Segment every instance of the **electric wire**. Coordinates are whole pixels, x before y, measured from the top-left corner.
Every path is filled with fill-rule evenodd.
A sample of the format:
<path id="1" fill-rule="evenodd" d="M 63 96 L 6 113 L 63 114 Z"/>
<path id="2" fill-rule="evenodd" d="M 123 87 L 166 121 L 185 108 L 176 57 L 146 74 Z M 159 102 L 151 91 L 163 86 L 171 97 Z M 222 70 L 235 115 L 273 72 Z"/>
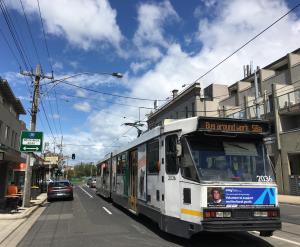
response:
<path id="1" fill-rule="evenodd" d="M 50 54 L 48 46 L 46 37 L 45 32 L 42 16 L 41 11 L 39 0 L 37 0 L 38 7 L 40 19 L 42 27 L 44 41 L 47 53 L 49 63 L 50 67 L 50 68 L 53 74 L 53 68 Z"/>
<path id="2" fill-rule="evenodd" d="M 279 18 L 277 19 L 272 23 L 245 43 L 240 47 L 233 52 L 225 58 L 223 59 L 210 69 L 195 80 L 194 82 L 196 82 L 203 78 L 204 77 L 219 66 L 242 49 L 254 40 L 281 20 L 292 12 L 297 8 L 300 6 L 300 2 L 286 13 Z"/>
<path id="3" fill-rule="evenodd" d="M 58 114 L 59 126 L 61 137 L 63 140 L 63 135 L 61 123 L 61 116 L 60 111 L 58 106 L 58 102 L 57 93 L 55 89 L 54 88 L 54 93 L 56 101 L 56 109 Z"/>
<path id="4" fill-rule="evenodd" d="M 84 90 L 93 92 L 95 93 L 107 95 L 115 97 L 130 99 L 145 101 L 152 101 L 150 102 L 157 101 L 164 101 L 166 100 L 156 99 L 143 98 L 135 97 L 126 96 L 115 94 L 114 94 L 106 92 L 100 91 L 93 89 L 81 86 L 64 81 L 61 81 L 61 83 L 74 87 L 79 88 Z"/>
<path id="5" fill-rule="evenodd" d="M 32 42 L 32 44 L 34 48 L 35 54 L 37 58 L 38 63 L 41 65 L 41 63 L 38 51 L 36 45 L 34 41 L 33 36 L 29 23 L 25 10 L 23 4 L 22 0 L 19 0 L 20 4 L 22 8 L 23 14 L 25 19 L 28 32 Z"/>
<path id="6" fill-rule="evenodd" d="M 112 101 L 110 101 L 99 99 L 88 97 L 78 96 L 66 94 L 58 93 L 56 91 L 56 94 L 68 97 L 73 98 L 85 99 L 91 101 L 95 101 L 99 102 L 97 101 L 105 102 L 111 104 L 126 106 L 130 107 L 139 108 L 147 109 L 151 110 L 149 109 L 155 109 L 153 108 L 144 106 L 140 106 L 125 104 Z"/>
<path id="7" fill-rule="evenodd" d="M 48 119 L 45 109 L 42 98 L 41 97 L 40 101 L 42 108 L 42 110 L 44 114 L 48 127 L 52 136 L 54 142 L 56 143 L 56 139 L 53 134 L 53 132 Z"/>
<path id="8" fill-rule="evenodd" d="M 17 32 L 14 24 L 10 16 L 4 1 L 0 1 L 0 7 L 6 23 L 8 27 L 10 33 L 16 47 L 18 51 L 22 61 L 24 65 L 27 70 L 33 70 L 30 62 L 23 47 Z"/>

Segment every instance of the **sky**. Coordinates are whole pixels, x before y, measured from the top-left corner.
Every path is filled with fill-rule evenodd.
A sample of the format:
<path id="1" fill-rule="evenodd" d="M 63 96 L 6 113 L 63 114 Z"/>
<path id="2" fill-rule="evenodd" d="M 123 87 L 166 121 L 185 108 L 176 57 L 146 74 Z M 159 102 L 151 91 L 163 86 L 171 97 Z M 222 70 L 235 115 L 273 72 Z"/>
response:
<path id="1" fill-rule="evenodd" d="M 182 84 L 191 84 L 212 67 L 299 3 L 297 0 L 243 0 L 219 1 L 215 0 L 161 1 L 75 0 L 4 0 L 5 13 L 9 15 L 10 27 L 6 22 L 2 11 L 0 15 L 0 76 L 8 81 L 16 97 L 20 98 L 25 109 L 29 112 L 32 93 L 32 79 L 21 75 L 19 70 L 34 70 L 37 64 L 41 64 L 44 75 L 51 76 L 51 70 L 56 80 L 86 72 L 56 84 L 47 79 L 41 80 L 41 94 L 37 122 L 37 131 L 43 131 L 50 150 L 57 150 L 63 136 L 63 154 L 69 156 L 74 152 L 77 159 L 68 163 L 95 162 L 119 146 L 125 145 L 136 137 L 136 130 L 123 124 L 146 119 L 156 99 L 160 105 L 164 103 L 174 89 L 183 90 Z M 243 65 L 248 64 L 252 61 L 255 66 L 263 67 L 292 51 L 300 47 L 300 7 L 299 7 L 201 80 L 204 86 L 214 83 L 230 85 L 243 78 Z M 30 114 L 19 117 L 30 129 Z M 108 74 L 114 72 L 123 73 L 123 78 L 116 78 Z M 9 31 L 13 30 L 14 36 Z"/>

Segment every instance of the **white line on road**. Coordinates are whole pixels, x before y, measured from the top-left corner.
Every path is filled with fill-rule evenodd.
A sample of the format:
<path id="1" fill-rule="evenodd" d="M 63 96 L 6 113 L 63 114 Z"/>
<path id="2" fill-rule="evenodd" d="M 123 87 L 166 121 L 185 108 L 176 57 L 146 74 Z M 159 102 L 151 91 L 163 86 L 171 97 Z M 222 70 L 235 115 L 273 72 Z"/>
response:
<path id="1" fill-rule="evenodd" d="M 283 238 L 276 236 L 271 236 L 271 238 L 277 239 L 283 241 L 293 244 L 298 245 L 296 246 L 300 246 L 300 243 L 298 242 L 293 241 Z M 259 232 L 255 231 L 251 231 L 254 233 L 259 234 Z"/>
<path id="2" fill-rule="evenodd" d="M 285 239 L 280 237 L 274 236 L 272 236 L 272 238 L 280 240 L 293 244 L 300 246 L 300 243 L 298 242 L 293 241 Z"/>
<path id="3" fill-rule="evenodd" d="M 108 214 L 112 215 L 112 214 L 106 207 L 102 207 Z"/>
<path id="4" fill-rule="evenodd" d="M 80 186 L 78 187 L 83 191 L 91 198 L 92 198 L 94 197 L 90 194 Z"/>

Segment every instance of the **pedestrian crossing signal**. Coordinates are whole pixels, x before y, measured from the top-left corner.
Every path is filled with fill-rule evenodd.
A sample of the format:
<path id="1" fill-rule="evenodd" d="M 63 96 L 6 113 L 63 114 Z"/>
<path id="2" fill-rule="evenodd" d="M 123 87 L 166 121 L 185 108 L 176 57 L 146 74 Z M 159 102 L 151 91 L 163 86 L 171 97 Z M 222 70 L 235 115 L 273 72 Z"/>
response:
<path id="1" fill-rule="evenodd" d="M 75 158 L 75 154 L 73 152 L 72 157 L 73 161 Z"/>

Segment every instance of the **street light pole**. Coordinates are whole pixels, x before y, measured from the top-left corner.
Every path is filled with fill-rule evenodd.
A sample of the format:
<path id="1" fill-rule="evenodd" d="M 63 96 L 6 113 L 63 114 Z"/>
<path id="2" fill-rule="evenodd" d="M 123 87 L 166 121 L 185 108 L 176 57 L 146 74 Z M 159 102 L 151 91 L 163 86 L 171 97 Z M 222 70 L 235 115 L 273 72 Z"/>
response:
<path id="1" fill-rule="evenodd" d="M 41 74 L 41 69 L 39 63 L 36 67 L 36 73 L 34 74 L 31 72 L 26 72 L 22 71 L 21 74 L 27 76 L 34 76 L 35 78 L 34 85 L 34 89 L 32 102 L 31 115 L 30 130 L 35 132 L 36 128 L 36 120 L 38 109 L 38 102 L 40 87 L 40 80 L 45 78 L 52 79 L 54 78 L 52 77 L 48 77 L 44 75 Z M 28 153 L 26 159 L 26 165 L 25 178 L 24 189 L 22 206 L 25 207 L 29 207 L 30 205 L 31 189 L 31 185 L 32 171 L 30 165 L 32 157 L 32 153 Z"/>

